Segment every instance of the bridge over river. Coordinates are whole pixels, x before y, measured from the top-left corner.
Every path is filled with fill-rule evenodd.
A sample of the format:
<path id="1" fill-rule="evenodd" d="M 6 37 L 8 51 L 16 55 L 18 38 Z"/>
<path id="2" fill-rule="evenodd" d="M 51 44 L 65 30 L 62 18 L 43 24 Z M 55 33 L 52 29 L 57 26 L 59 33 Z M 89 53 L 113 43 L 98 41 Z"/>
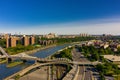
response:
<path id="1" fill-rule="evenodd" d="M 1 52 L 2 52 L 4 57 L 12 59 L 28 60 L 35 60 L 36 62 L 36 63 L 20 71 L 16 73 L 11 76 L 10 76 L 4 80 L 7 80 L 11 78 L 16 75 L 20 75 L 21 76 L 33 69 L 34 69 L 41 66 L 53 64 L 63 64 L 68 65 L 68 64 L 72 66 L 75 65 L 96 65 L 100 62 L 82 62 L 72 61 L 66 58 L 57 58 L 53 59 L 45 58 L 40 58 L 28 55 L 24 53 L 22 53 L 14 55 L 8 55 L 1 46 L 0 48 Z"/>

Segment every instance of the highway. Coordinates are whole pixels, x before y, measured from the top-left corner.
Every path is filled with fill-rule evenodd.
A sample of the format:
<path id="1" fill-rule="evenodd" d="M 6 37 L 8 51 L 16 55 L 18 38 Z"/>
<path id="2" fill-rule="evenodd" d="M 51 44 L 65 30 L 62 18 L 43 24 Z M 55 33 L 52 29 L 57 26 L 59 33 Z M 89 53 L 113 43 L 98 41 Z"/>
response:
<path id="1" fill-rule="evenodd" d="M 84 66 L 79 66 L 79 74 L 77 78 L 77 80 L 82 80 L 83 78 L 84 73 L 83 75 L 84 72 Z"/>
<path id="2" fill-rule="evenodd" d="M 85 68 L 85 75 L 84 80 L 92 80 L 92 75 L 90 69 L 90 67 L 88 66 L 86 67 Z"/>
<path id="3" fill-rule="evenodd" d="M 12 56 L 13 57 L 30 58 L 31 59 L 32 58 L 36 59 L 40 61 L 51 61 L 46 63 L 33 65 L 25 69 L 20 71 L 19 73 L 18 71 L 19 75 L 23 75 L 30 70 L 43 65 L 54 64 L 58 64 L 58 63 L 62 64 L 60 63 L 64 64 L 68 63 L 72 64 L 71 63 L 75 65 L 80 65 L 80 64 L 84 66 L 80 67 L 77 67 L 77 66 L 72 69 L 74 70 L 70 71 L 75 75 L 75 73 L 77 73 L 79 73 L 76 75 L 79 75 L 77 76 L 78 78 L 76 79 L 80 80 L 85 78 L 85 80 L 92 80 L 91 67 L 90 69 L 89 64 L 91 64 L 91 62 L 84 57 L 77 49 L 73 49 L 72 54 L 73 58 L 72 56 L 73 60 L 73 61 L 68 60 L 70 59 L 63 58 L 59 58 L 51 60 L 47 59 L 42 59 L 30 56 L 26 55 L 27 54 L 23 54 Z M 76 71 L 77 68 L 80 72 Z M 89 65 L 87 67 L 83 65 Z M 80 74 L 81 71 L 83 73 L 81 74 Z M 14 73 L 13 77 L 15 75 Z"/>
<path id="4" fill-rule="evenodd" d="M 92 78 L 96 79 L 96 80 L 101 80 L 99 79 L 99 74 L 93 76 L 93 73 L 98 73 L 98 72 L 95 72 L 95 68 L 91 66 L 88 65 L 88 66 L 84 66 L 84 65 L 83 66 L 79 66 L 79 74 L 78 74 L 78 77 L 77 80 L 92 80 Z M 89 60 L 87 60 L 87 58 L 84 57 L 77 49 L 75 49 L 72 51 L 72 55 L 73 55 L 73 61 L 78 61 L 82 63 L 82 62 L 90 62 Z M 93 76 L 93 77 L 92 76 Z"/>

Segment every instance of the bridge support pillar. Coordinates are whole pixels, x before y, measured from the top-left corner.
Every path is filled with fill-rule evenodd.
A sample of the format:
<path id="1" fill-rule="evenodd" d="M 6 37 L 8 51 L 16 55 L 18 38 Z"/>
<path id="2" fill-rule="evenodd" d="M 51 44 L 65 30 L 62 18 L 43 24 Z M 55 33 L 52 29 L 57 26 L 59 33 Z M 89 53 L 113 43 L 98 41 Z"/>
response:
<path id="1" fill-rule="evenodd" d="M 37 63 L 37 60 L 35 60 L 35 63 Z"/>
<path id="2" fill-rule="evenodd" d="M 23 63 L 27 62 L 27 60 L 23 60 Z"/>
<path id="3" fill-rule="evenodd" d="M 7 63 L 8 63 L 12 61 L 12 59 L 7 57 L 7 59 L 6 57 Z"/>
<path id="4" fill-rule="evenodd" d="M 8 65 L 8 57 L 6 57 L 6 62 Z"/>

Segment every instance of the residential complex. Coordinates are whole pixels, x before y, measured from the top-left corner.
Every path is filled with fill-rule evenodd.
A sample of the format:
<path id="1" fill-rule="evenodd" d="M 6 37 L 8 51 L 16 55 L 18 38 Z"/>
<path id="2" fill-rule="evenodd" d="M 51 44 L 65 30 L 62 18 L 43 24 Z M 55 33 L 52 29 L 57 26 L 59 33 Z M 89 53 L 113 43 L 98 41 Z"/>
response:
<path id="1" fill-rule="evenodd" d="M 19 41 L 22 45 L 26 46 L 35 44 L 35 40 L 34 36 L 29 36 L 31 37 L 27 36 L 24 35 L 23 37 L 11 36 L 9 36 L 5 37 L 6 41 L 6 48 L 11 47 L 17 47 L 15 46 L 20 43 L 18 43 Z"/>

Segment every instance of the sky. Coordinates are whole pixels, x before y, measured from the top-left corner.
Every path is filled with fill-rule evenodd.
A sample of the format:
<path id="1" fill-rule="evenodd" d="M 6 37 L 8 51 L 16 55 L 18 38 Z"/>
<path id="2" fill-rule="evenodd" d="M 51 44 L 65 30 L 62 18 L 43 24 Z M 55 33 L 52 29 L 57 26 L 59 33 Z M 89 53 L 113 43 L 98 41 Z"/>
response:
<path id="1" fill-rule="evenodd" d="M 0 0 L 0 33 L 10 33 L 14 34 L 14 33 L 33 34 L 47 34 L 51 32 L 58 34 L 78 34 L 82 33 L 95 34 L 109 34 L 120 35 L 120 0 Z"/>

